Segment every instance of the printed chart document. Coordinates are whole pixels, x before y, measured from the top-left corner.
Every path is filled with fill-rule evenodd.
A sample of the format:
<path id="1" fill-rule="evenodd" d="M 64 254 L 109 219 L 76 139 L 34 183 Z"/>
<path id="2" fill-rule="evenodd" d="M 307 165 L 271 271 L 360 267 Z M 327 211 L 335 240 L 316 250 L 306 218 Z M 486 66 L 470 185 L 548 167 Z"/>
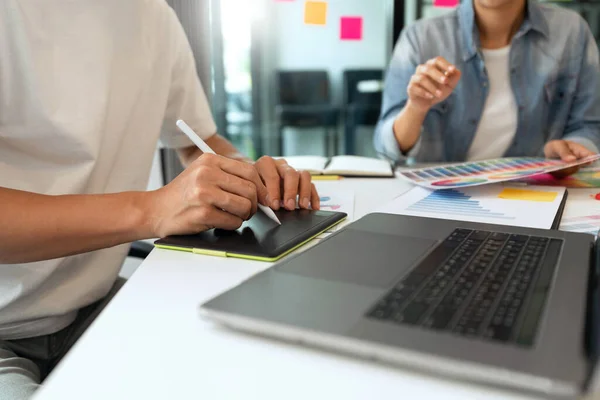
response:
<path id="1" fill-rule="evenodd" d="M 593 235 L 597 235 L 600 229 L 600 201 L 595 198 L 599 190 L 584 190 L 580 189 L 569 192 L 569 197 L 559 229 L 564 231 L 588 233 Z"/>
<path id="2" fill-rule="evenodd" d="M 354 220 L 354 216 L 355 196 L 353 191 L 336 189 L 335 191 L 320 193 L 320 209 L 326 211 L 333 211 L 346 213 L 347 217 L 345 221 L 332 227 L 325 233 L 319 236 L 320 239 L 327 236 L 331 233 L 350 223 Z"/>
<path id="3" fill-rule="evenodd" d="M 328 175 L 351 176 L 376 177 L 394 177 L 392 166 L 388 161 L 374 158 L 355 156 L 336 156 L 331 158 L 316 156 L 292 156 L 290 157 L 279 157 L 286 160 L 290 166 L 298 170 L 304 170 L 309 172 L 313 175 Z"/>
<path id="4" fill-rule="evenodd" d="M 565 193 L 565 188 L 515 185 L 507 184 L 497 184 L 476 187 L 432 190 L 420 187 L 416 187 L 379 209 L 379 212 L 395 214 L 495 224 L 547 229 L 551 229 Z"/>

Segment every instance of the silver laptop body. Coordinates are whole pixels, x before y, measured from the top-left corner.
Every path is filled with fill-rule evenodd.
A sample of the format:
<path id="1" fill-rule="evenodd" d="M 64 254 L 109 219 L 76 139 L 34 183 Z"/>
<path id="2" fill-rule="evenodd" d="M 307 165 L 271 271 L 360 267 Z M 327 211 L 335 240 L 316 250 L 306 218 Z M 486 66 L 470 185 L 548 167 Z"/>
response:
<path id="1" fill-rule="evenodd" d="M 595 239 L 592 235 L 383 214 L 370 214 L 326 239 L 322 243 L 259 274 L 200 306 L 201 315 L 236 329 L 463 380 L 563 398 L 575 397 L 586 388 L 592 368 L 586 339 L 590 338 L 589 312 L 591 301 L 588 295 L 595 257 Z M 475 301 L 476 293 L 471 293 L 442 329 L 432 327 L 436 307 L 417 317 L 397 315 L 420 308 L 412 304 L 420 298 L 416 288 L 411 301 L 404 299 L 404 310 L 388 317 L 381 305 L 389 306 L 389 299 L 424 268 L 431 273 L 418 290 L 424 290 L 430 282 L 444 287 L 432 297 L 440 302 L 459 296 L 449 291 L 467 275 L 455 275 L 446 282 L 438 273 L 449 265 L 446 246 L 457 236 L 464 251 L 466 241 L 476 237 L 472 231 L 487 238 L 484 244 L 501 242 L 487 241 L 492 235 L 503 240 L 501 252 L 510 245 L 506 238 L 520 238 L 534 244 L 545 243 L 546 250 L 534 273 L 527 274 L 529 285 L 519 312 L 514 315 L 511 333 L 489 328 L 503 303 L 497 298 L 489 308 L 496 310 L 480 317 L 467 307 Z M 492 271 L 493 262 L 489 262 L 474 285 L 479 289 Z M 477 331 L 466 332 L 464 322 L 482 321 Z M 479 291 L 485 295 L 493 290 L 491 284 Z M 505 333 L 503 340 L 495 340 L 493 334 Z M 480 242 L 473 239 L 469 245 L 471 249 Z M 503 290 L 502 299 L 513 299 Z M 506 278 L 504 289 L 512 289 Z M 555 244 L 550 255 L 548 242 Z M 533 255 L 543 245 L 531 249 Z M 497 250 L 494 261 L 500 263 Z M 538 286 L 542 280 L 548 284 Z"/>

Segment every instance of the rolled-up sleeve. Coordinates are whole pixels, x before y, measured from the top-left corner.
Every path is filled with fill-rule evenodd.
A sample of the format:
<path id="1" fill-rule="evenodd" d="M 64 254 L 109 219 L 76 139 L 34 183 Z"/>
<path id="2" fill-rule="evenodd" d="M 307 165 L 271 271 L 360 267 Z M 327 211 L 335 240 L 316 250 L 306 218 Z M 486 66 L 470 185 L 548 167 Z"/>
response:
<path id="1" fill-rule="evenodd" d="M 600 147 L 600 64 L 598 48 L 594 38 L 586 22 L 582 22 L 582 34 L 584 46 L 581 59 L 582 64 L 572 105 L 565 129 L 563 138 L 580 144 L 592 151 L 597 153 Z"/>
<path id="2" fill-rule="evenodd" d="M 374 147 L 379 154 L 394 161 L 402 161 L 408 157 L 412 157 L 419 151 L 420 139 L 408 153 L 403 153 L 400 149 L 394 134 L 393 126 L 396 118 L 405 105 L 408 99 L 407 90 L 410 80 L 419 63 L 419 54 L 413 30 L 409 27 L 403 30 L 397 43 L 386 75 L 380 118 L 375 131 L 374 140 Z"/>

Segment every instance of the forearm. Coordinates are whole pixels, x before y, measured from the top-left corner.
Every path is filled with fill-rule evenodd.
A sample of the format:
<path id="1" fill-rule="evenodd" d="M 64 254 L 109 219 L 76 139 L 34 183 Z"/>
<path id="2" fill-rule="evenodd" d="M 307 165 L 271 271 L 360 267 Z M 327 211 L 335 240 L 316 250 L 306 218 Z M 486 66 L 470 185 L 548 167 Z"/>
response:
<path id="1" fill-rule="evenodd" d="M 394 122 L 393 127 L 394 135 L 399 145 L 400 149 L 404 154 L 411 150 L 419 138 L 421 133 L 422 126 L 424 122 L 427 112 L 414 108 L 409 100 Z"/>
<path id="2" fill-rule="evenodd" d="M 140 192 L 132 192 L 103 195 L 76 195 L 50 196 L 15 190 L 0 188 L 0 263 L 24 263 L 67 256 L 109 247 L 142 239 L 153 237 L 150 220 L 146 212 L 147 194 Z"/>

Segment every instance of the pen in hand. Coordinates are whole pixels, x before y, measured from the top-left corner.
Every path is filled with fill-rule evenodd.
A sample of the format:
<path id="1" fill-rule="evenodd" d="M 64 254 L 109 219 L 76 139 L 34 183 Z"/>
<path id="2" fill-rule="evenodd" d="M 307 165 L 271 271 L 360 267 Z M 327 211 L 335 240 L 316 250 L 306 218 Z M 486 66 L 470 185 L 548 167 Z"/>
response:
<path id="1" fill-rule="evenodd" d="M 182 120 L 178 120 L 176 123 L 177 127 L 204 153 L 211 154 L 216 154 L 206 143 L 203 139 L 202 139 Z M 281 225 L 280 221 L 272 209 L 259 203 L 258 204 L 259 209 L 268 217 L 279 225 Z"/>

